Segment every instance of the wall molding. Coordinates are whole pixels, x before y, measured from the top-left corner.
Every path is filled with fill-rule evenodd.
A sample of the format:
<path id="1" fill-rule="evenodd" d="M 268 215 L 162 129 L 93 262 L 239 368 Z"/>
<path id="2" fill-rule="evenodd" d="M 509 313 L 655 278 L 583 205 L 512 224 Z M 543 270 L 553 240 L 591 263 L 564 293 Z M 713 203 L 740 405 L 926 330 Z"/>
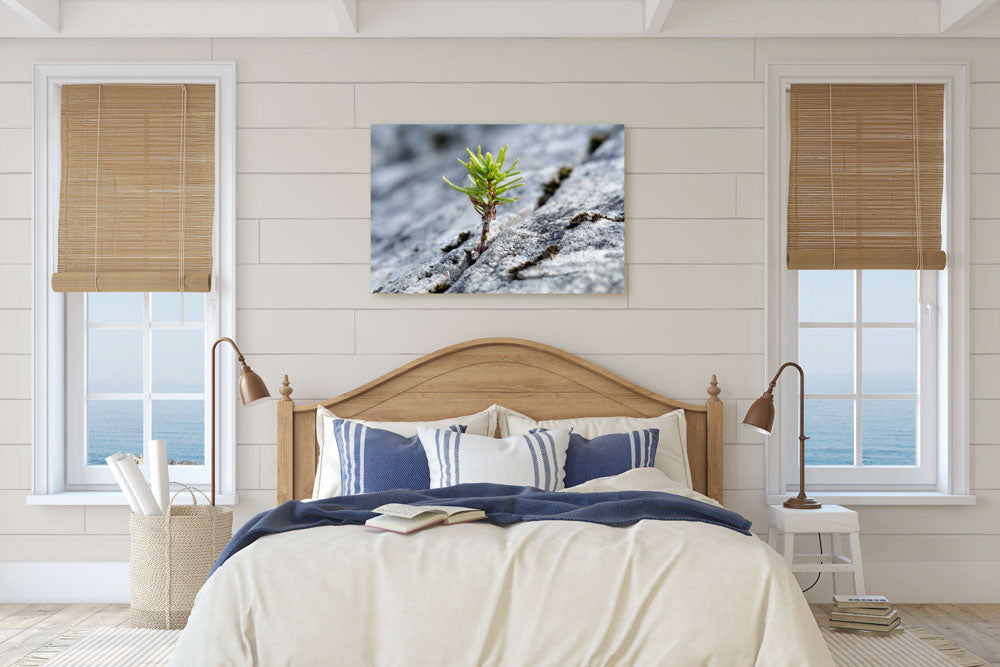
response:
<path id="1" fill-rule="evenodd" d="M 128 603 L 130 599 L 129 562 L 0 562 L 0 603 Z"/>

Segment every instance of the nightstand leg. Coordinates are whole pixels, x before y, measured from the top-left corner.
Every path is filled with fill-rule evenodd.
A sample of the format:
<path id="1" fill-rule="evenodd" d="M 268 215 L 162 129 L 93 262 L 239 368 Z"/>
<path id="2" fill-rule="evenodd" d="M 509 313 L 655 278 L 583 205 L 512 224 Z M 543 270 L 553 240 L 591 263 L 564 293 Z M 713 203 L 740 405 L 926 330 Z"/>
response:
<path id="1" fill-rule="evenodd" d="M 836 564 L 838 554 L 843 554 L 841 538 L 840 534 L 835 533 L 831 533 L 830 537 L 831 543 L 831 563 Z M 836 571 L 831 573 L 832 586 L 834 595 L 838 595 L 838 576 Z"/>
<path id="2" fill-rule="evenodd" d="M 776 539 L 777 531 L 775 526 L 769 526 L 768 533 L 768 545 L 776 550 Z"/>
<path id="3" fill-rule="evenodd" d="M 794 559 L 794 555 L 795 533 L 784 532 L 784 557 L 788 564 L 791 565 Z"/>
<path id="4" fill-rule="evenodd" d="M 851 559 L 854 566 L 854 583 L 856 595 L 865 595 L 865 589 L 860 542 L 860 536 L 858 532 L 850 532 Z"/>

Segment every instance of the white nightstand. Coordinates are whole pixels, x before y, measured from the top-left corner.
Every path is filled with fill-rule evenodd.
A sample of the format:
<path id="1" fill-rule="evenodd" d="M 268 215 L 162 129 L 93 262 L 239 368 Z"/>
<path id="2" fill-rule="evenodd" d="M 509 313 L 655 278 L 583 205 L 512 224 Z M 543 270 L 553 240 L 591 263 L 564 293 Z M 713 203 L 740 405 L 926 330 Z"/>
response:
<path id="1" fill-rule="evenodd" d="M 769 520 L 768 543 L 772 548 L 776 548 L 776 539 L 778 531 L 784 533 L 784 556 L 793 572 L 833 573 L 833 593 L 837 593 L 837 573 L 853 573 L 855 595 L 865 594 L 862 559 L 860 545 L 860 526 L 857 512 L 850 510 L 838 505 L 824 505 L 820 509 L 806 510 L 789 509 L 779 505 L 769 505 Z M 799 533 L 810 534 L 831 534 L 832 554 L 794 554 L 794 536 Z M 847 534 L 850 552 L 849 557 L 841 552 L 841 537 Z"/>

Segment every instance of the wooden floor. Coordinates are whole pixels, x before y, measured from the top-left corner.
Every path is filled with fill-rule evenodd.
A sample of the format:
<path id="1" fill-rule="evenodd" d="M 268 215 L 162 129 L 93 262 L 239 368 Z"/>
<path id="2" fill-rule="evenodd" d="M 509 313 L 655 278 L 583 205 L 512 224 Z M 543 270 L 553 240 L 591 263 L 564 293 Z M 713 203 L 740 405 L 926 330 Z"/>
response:
<path id="1" fill-rule="evenodd" d="M 122 604 L 0 604 L 0 666 L 11 664 L 57 637 L 71 627 L 112 627 L 128 624 L 128 606 Z M 991 666 L 1000 667 L 1000 605 L 942 604 L 904 604 L 898 606 L 904 626 L 927 629 L 953 641 L 984 660 Z M 814 615 L 821 620 L 827 619 L 831 605 L 812 605 Z"/>
<path id="2" fill-rule="evenodd" d="M 992 667 L 1000 667 L 1000 604 L 898 604 L 897 606 L 903 628 L 922 628 L 954 642 L 970 653 L 982 659 Z M 828 619 L 832 604 L 812 604 L 812 610 L 818 621 L 822 622 Z"/>
<path id="3" fill-rule="evenodd" d="M 0 604 L 0 666 L 9 665 L 29 654 L 63 633 L 71 627 L 113 627 L 128 623 L 128 604 Z"/>

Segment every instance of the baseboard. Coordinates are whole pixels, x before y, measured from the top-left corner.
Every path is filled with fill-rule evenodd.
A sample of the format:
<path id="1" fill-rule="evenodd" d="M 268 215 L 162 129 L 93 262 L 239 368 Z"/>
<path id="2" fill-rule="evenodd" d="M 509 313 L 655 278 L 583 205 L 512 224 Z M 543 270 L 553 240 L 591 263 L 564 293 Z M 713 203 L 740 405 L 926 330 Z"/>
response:
<path id="1" fill-rule="evenodd" d="M 0 603 L 129 603 L 130 590 L 128 562 L 0 562 Z"/>

